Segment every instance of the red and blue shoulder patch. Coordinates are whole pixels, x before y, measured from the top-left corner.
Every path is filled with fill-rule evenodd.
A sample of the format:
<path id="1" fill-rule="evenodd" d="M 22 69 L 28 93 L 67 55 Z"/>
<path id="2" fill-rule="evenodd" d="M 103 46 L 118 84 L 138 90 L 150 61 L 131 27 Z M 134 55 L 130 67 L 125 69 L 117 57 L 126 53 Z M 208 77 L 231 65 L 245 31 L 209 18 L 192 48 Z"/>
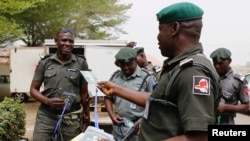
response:
<path id="1" fill-rule="evenodd" d="M 193 94 L 200 95 L 210 95 L 210 79 L 209 77 L 201 76 L 193 76 Z"/>

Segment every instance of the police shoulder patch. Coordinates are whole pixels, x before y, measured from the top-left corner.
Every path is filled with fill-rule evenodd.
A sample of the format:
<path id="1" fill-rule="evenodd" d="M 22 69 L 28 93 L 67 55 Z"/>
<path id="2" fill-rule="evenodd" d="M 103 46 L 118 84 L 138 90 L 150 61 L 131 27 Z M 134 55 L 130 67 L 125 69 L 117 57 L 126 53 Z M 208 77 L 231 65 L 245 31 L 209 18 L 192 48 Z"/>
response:
<path id="1" fill-rule="evenodd" d="M 210 79 L 209 77 L 201 76 L 193 76 L 193 94 L 200 95 L 210 95 Z"/>

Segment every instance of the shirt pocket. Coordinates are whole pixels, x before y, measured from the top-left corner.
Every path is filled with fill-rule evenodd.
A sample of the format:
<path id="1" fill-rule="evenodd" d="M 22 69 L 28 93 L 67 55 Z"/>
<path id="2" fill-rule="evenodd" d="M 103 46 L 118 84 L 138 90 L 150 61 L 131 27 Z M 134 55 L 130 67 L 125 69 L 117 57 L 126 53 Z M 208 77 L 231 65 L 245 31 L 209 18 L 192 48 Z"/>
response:
<path id="1" fill-rule="evenodd" d="M 223 98 L 224 98 L 226 102 L 231 102 L 235 101 L 236 96 L 235 98 L 234 93 L 237 93 L 235 91 L 228 89 L 224 89 L 222 90 L 223 94 Z"/>
<path id="2" fill-rule="evenodd" d="M 80 75 L 81 77 L 80 71 L 79 71 L 76 69 L 67 69 L 66 72 L 66 77 L 70 82 L 74 83 L 74 84 L 79 86 L 80 84 Z"/>
<path id="3" fill-rule="evenodd" d="M 67 69 L 66 72 L 66 78 L 73 79 L 73 80 L 78 78 L 80 73 L 79 72 L 78 70 L 74 69 Z"/>
<path id="4" fill-rule="evenodd" d="M 136 91 L 142 91 L 143 90 L 143 87 L 141 88 L 141 83 L 137 83 L 135 82 L 132 84 L 132 89 L 136 90 Z M 140 88 L 141 88 L 141 89 Z"/>
<path id="5" fill-rule="evenodd" d="M 54 83 L 53 79 L 54 80 L 55 80 L 56 72 L 57 71 L 52 68 L 47 68 L 44 73 L 44 79 L 45 77 L 44 83 L 47 84 L 51 82 L 52 83 Z"/>

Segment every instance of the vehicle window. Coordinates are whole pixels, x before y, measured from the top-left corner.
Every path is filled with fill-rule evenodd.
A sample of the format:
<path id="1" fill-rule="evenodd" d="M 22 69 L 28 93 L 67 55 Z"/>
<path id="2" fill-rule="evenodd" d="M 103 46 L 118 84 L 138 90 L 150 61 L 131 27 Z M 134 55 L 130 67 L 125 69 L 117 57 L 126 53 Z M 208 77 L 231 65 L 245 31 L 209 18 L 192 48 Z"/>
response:
<path id="1" fill-rule="evenodd" d="M 8 76 L 0 76 L 0 83 L 3 84 L 10 83 L 10 77 Z"/>
<path id="2" fill-rule="evenodd" d="M 246 79 L 249 83 L 250 79 L 250 74 L 248 74 L 246 75 L 245 76 Z"/>

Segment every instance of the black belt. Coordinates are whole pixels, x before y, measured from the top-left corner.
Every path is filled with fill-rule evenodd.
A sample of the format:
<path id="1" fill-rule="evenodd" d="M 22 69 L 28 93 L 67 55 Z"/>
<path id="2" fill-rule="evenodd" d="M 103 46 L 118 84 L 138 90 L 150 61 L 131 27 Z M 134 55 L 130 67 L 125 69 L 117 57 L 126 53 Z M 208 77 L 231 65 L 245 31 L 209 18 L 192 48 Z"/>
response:
<path id="1" fill-rule="evenodd" d="M 141 118 L 137 118 L 133 120 L 130 120 L 135 123 L 136 122 Z"/>
<path id="2" fill-rule="evenodd" d="M 50 111 L 51 112 L 57 115 L 61 114 L 62 112 L 62 110 L 58 110 L 54 108 L 50 107 L 50 106 L 43 103 L 41 105 L 42 109 L 43 108 Z M 73 103 L 70 110 L 66 110 L 65 113 L 65 114 L 77 111 L 81 109 L 81 107 L 80 102 L 78 103 Z"/>
<path id="3" fill-rule="evenodd" d="M 222 115 L 221 117 L 221 121 L 224 122 L 228 122 L 234 118 L 232 115 Z"/>

